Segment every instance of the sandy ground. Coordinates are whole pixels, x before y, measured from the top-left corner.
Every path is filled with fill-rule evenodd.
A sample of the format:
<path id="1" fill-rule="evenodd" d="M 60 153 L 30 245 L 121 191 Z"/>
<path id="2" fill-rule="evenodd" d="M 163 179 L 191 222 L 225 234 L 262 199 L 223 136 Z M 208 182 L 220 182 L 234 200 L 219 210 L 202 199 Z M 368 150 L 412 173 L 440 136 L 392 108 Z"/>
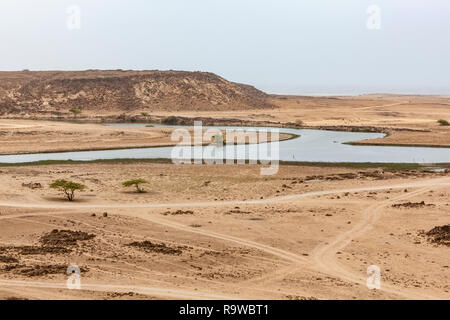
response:
<path id="1" fill-rule="evenodd" d="M 450 126 L 441 126 L 436 122 L 441 119 L 450 121 L 450 98 L 446 96 L 372 95 L 353 97 L 311 97 L 275 96 L 271 101 L 277 108 L 270 110 L 255 110 L 212 112 L 184 112 L 180 111 L 171 113 L 155 111 L 151 111 L 150 115 L 161 116 L 171 115 L 189 117 L 208 117 L 216 119 L 237 119 L 255 121 L 269 121 L 273 123 L 297 123 L 308 127 L 347 126 L 371 126 L 379 128 L 387 128 L 390 136 L 386 138 L 363 142 L 364 143 L 409 145 L 450 146 Z M 400 129 L 412 129 L 416 132 L 398 130 Z"/>
<path id="2" fill-rule="evenodd" d="M 215 299 L 236 298 L 271 299 L 450 299 L 450 264 L 448 243 L 431 242 L 432 238 L 424 234 L 435 227 L 449 224 L 450 208 L 450 177 L 448 173 L 404 171 L 390 172 L 379 169 L 365 169 L 282 166 L 276 176 L 261 176 L 259 165 L 181 165 L 143 163 L 125 164 L 98 164 L 35 166 L 0 168 L 3 182 L 0 187 L 0 298 L 57 299 Z M 86 184 L 87 189 L 77 195 L 75 203 L 64 201 L 57 191 L 47 187 L 50 182 L 59 177 Z M 81 268 L 81 290 L 66 289 L 66 267 L 75 264 Z M 378 265 L 381 270 L 381 290 L 371 290 L 366 287 L 368 265 Z M 122 181 L 136 177 L 146 178 L 150 183 L 144 186 L 148 193 L 139 194 L 120 185 Z M 29 183 L 40 183 L 41 187 L 30 188 Z"/>
<path id="3" fill-rule="evenodd" d="M 362 127 L 372 127 L 379 131 L 388 132 L 389 136 L 382 139 L 362 141 L 363 144 L 392 145 L 450 146 L 450 126 L 440 126 L 437 120 L 450 120 L 450 97 L 446 96 L 382 95 L 364 95 L 353 97 L 312 97 L 290 96 L 273 96 L 269 101 L 276 107 L 272 109 L 237 110 L 223 111 L 186 111 L 138 110 L 127 112 L 127 116 L 136 117 L 140 121 L 153 118 L 162 119 L 170 115 L 191 118 L 201 117 L 222 120 L 250 121 L 268 123 L 274 126 L 281 125 L 300 125 L 305 127 L 353 130 Z M 65 123 L 32 122 L 23 120 L 0 120 L 0 135 L 5 142 L 3 150 L 27 152 L 28 148 L 52 151 L 58 150 L 115 148 L 166 145 L 171 143 L 167 133 L 155 128 L 107 128 L 94 125 L 76 125 Z M 87 111 L 79 119 L 100 121 L 101 119 L 118 120 L 123 113 L 118 111 Z M 145 118 L 140 115 L 142 111 L 149 113 Z M 21 142 L 27 144 L 19 148 Z M 11 134 L 11 130 L 18 132 Z"/>
<path id="4" fill-rule="evenodd" d="M 282 166 L 275 176 L 261 176 L 259 165 L 176 165 L 145 162 L 123 163 L 9 167 L 0 167 L 2 182 L 0 186 L 0 299 L 228 299 L 232 298 L 269 299 L 450 299 L 449 229 L 434 227 L 450 226 L 450 176 L 447 172 L 397 171 L 335 167 Z M 150 111 L 150 115 L 223 118 L 270 122 L 274 124 L 296 123 L 308 127 L 350 127 L 367 126 L 387 129 L 389 136 L 369 143 L 385 144 L 449 146 L 450 127 L 438 126 L 437 119 L 450 119 L 449 97 L 372 95 L 357 97 L 273 97 L 277 109 L 265 111 L 259 110 L 211 112 L 175 112 Z M 170 129 L 158 128 L 108 127 L 96 124 L 77 124 L 36 120 L 4 120 L 0 121 L 1 154 L 172 145 Z M 48 188 L 49 183 L 56 179 L 66 179 L 85 184 L 88 188 L 77 194 L 75 203 L 66 202 L 58 191 Z M 70 264 L 81 267 L 81 290 L 67 290 L 67 268 Z M 381 288 L 373 291 L 366 287 L 367 267 L 377 265 L 381 271 Z M 144 193 L 135 193 L 133 188 L 123 188 L 121 183 L 132 178 L 143 178 L 149 181 Z"/>
<path id="5" fill-rule="evenodd" d="M 121 126 L 119 127 L 88 123 L 82 124 L 66 122 L 31 120 L 10 120 L 2 119 L 0 122 L 0 131 L 1 143 L 0 154 L 9 154 L 70 151 L 130 148 L 136 148 L 166 146 L 170 146 L 178 144 L 181 140 L 172 140 L 173 128 L 151 127 L 139 127 Z M 280 133 L 278 137 L 270 135 L 266 136 L 262 135 L 257 137 L 260 142 L 290 139 L 292 135 Z M 241 135 L 245 138 L 244 133 L 236 132 L 237 136 Z M 193 139 L 194 135 L 193 130 L 189 130 Z M 226 141 L 226 132 L 223 132 L 224 141 Z M 195 144 L 193 140 L 188 143 Z M 206 140 L 201 143 L 206 143 Z"/>

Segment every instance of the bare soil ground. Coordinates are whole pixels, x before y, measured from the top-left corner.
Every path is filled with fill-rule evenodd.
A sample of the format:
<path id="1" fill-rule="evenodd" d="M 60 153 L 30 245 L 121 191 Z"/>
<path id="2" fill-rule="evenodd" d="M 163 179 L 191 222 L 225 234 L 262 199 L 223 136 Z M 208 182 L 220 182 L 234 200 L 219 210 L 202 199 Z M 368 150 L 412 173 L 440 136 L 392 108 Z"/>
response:
<path id="1" fill-rule="evenodd" d="M 448 172 L 394 171 L 377 168 L 298 166 L 282 166 L 275 176 L 261 176 L 258 165 L 178 165 L 143 162 L 119 162 L 32 166 L 0 167 L 0 299 L 220 299 L 239 298 L 264 299 L 450 299 L 449 221 L 450 213 L 450 177 Z M 211 112 L 204 108 L 170 109 L 168 104 L 161 108 L 131 109 L 125 117 L 122 110 L 83 110 L 82 120 L 141 121 L 163 118 L 172 115 L 189 119 L 203 119 L 221 124 L 253 124 L 347 130 L 366 130 L 389 132 L 389 137 L 360 143 L 449 146 L 450 127 L 437 124 L 438 119 L 450 120 L 449 97 L 372 95 L 358 97 L 292 97 L 272 96 L 269 102 L 275 108 L 224 108 L 219 105 Z M 108 127 L 97 124 L 74 124 L 44 121 L 56 110 L 48 103 L 46 113 L 3 113 L 4 118 L 36 118 L 40 120 L 0 119 L 1 154 L 155 146 L 170 144 L 171 129 L 157 128 Z M 66 179 L 85 184 L 88 188 L 76 195 L 76 201 L 71 203 L 47 185 L 55 179 Z M 381 289 L 372 291 L 366 287 L 367 269 L 372 264 L 381 268 Z M 80 266 L 82 290 L 67 290 L 67 266 Z M 138 194 L 120 184 L 132 178 L 144 178 L 151 183 L 142 186 L 147 192 Z M 69 114 L 67 110 L 57 110 L 56 118 Z"/>
<path id="2" fill-rule="evenodd" d="M 450 299 L 450 262 L 448 258 L 448 228 L 450 212 L 450 177 L 448 173 L 412 171 L 384 171 L 380 168 L 367 169 L 282 166 L 276 176 L 259 176 L 260 167 L 256 165 L 181 165 L 142 163 L 98 164 L 35 166 L 1 168 L 0 207 L 0 299 L 165 299 L 221 299 L 230 298 L 279 299 L 412 299 L 428 298 Z M 78 194 L 74 203 L 67 202 L 54 190 L 47 187 L 51 180 L 63 178 L 86 184 L 88 189 Z M 66 289 L 66 269 L 70 264 L 81 267 L 81 290 Z M 378 265 L 381 269 L 381 290 L 369 290 L 366 286 L 368 265 Z M 121 182 L 132 177 L 143 177 L 151 183 L 143 188 L 148 192 L 139 194 L 121 187 Z M 42 188 L 28 188 L 28 183 L 40 183 Z"/>
<path id="3" fill-rule="evenodd" d="M 64 122 L 31 120 L 3 120 L 0 120 L 0 134 L 2 145 L 0 149 L 0 154 L 38 153 L 39 152 L 54 152 L 132 148 L 154 147 L 163 146 L 170 146 L 178 144 L 180 141 L 172 139 L 173 128 L 161 127 L 138 127 L 124 126 L 118 127 L 89 123 L 84 124 Z M 258 136 L 259 142 L 272 141 L 278 139 L 271 135 L 266 136 Z M 290 139 L 292 135 L 281 133 L 278 138 L 280 140 Z M 224 141 L 226 141 L 226 133 L 223 131 Z M 194 144 L 193 138 L 189 143 Z M 193 136 L 193 130 L 189 130 Z M 240 136 L 239 131 L 236 136 Z M 203 143 L 207 143 L 206 139 Z"/>
<path id="4" fill-rule="evenodd" d="M 380 139 L 360 141 L 360 144 L 420 146 L 450 146 L 450 126 L 439 125 L 438 120 L 450 120 L 450 98 L 445 96 L 379 95 L 365 95 L 354 97 L 312 97 L 290 96 L 268 96 L 268 102 L 272 107 L 268 109 L 254 108 L 229 109 L 225 108 L 206 110 L 208 109 L 172 108 L 160 108 L 156 106 L 149 109 L 135 109 L 126 111 L 113 109 L 86 109 L 78 118 L 82 120 L 91 121 L 131 122 L 158 122 L 169 116 L 179 117 L 181 123 L 190 124 L 195 120 L 202 120 L 205 125 L 247 125 L 282 126 L 352 131 L 376 131 L 388 133 L 388 137 Z M 75 138 L 83 138 L 86 142 L 80 141 L 81 147 L 91 146 L 96 149 L 104 146 L 112 148 L 130 146 L 149 146 L 166 143 L 167 137 L 162 136 L 158 129 L 145 128 L 135 129 L 111 128 L 85 127 L 67 128 L 67 133 L 57 124 L 53 124 L 53 128 L 45 130 L 52 138 L 54 144 L 59 144 L 71 135 Z M 15 119 L 40 119 L 71 120 L 72 114 L 68 111 L 62 115 L 54 116 L 42 112 L 34 113 L 26 116 L 5 112 L 1 117 Z M 16 145 L 24 137 L 11 137 L 6 128 L 15 125 L 3 119 L 0 134 L 7 136 L 11 144 Z M 52 146 L 50 141 L 43 138 L 38 141 L 49 150 L 55 150 L 58 146 Z M 71 144 L 67 149 L 77 147 Z M 76 134 L 73 130 L 81 132 Z"/>
<path id="5" fill-rule="evenodd" d="M 187 111 L 163 112 L 156 110 L 150 112 L 150 116 L 158 119 L 170 115 L 189 118 L 200 118 L 209 122 L 242 124 L 281 126 L 285 125 L 309 128 L 316 128 L 352 131 L 379 131 L 389 133 L 388 137 L 381 139 L 361 141 L 362 144 L 445 146 L 450 147 L 450 126 L 441 126 L 437 121 L 441 119 L 450 121 L 450 98 L 446 96 L 365 95 L 356 97 L 307 97 L 285 96 L 273 96 L 270 101 L 276 108 L 270 111 L 262 110 L 214 111 Z M 135 113 L 135 119 L 139 120 L 139 115 Z M 133 114 L 129 114 L 132 119 Z"/>

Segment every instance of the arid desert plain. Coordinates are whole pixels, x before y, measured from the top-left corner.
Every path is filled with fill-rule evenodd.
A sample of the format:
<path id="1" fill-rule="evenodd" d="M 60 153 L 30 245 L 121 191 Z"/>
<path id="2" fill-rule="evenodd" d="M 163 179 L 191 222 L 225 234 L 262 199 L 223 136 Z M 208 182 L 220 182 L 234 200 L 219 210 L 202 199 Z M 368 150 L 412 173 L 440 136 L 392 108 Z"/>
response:
<path id="1" fill-rule="evenodd" d="M 21 164 L 0 164 L 0 299 L 365 299 L 450 299 L 450 165 L 351 163 L 281 163 L 277 175 L 260 175 L 261 164 L 175 165 L 168 159 L 149 160 L 142 159 L 83 162 L 48 162 Z M 372 145 L 450 147 L 450 127 L 437 122 L 442 119 L 450 120 L 450 98 L 443 96 L 366 95 L 355 97 L 321 97 L 261 96 L 268 104 L 262 108 L 243 100 L 222 108 L 217 95 L 210 111 L 207 102 L 200 107 L 175 110 L 164 104 L 127 110 L 86 107 L 80 115 L 72 115 L 68 108 L 54 109 L 49 97 L 41 97 L 42 109 L 5 108 L 0 121 L 0 155 L 163 146 L 174 144 L 170 139 L 173 128 L 105 126 L 102 122 L 160 122 L 170 116 L 189 126 L 193 120 L 203 120 L 205 124 L 292 127 L 344 131 L 366 131 L 386 133 L 388 137 L 354 143 Z M 59 191 L 48 186 L 59 178 L 86 185 L 85 189 L 76 193 L 74 201 L 67 201 Z M 68 266 L 79 266 L 80 288 L 68 288 Z M 379 288 L 368 288 L 367 283 L 369 266 L 379 267 Z M 123 181 L 140 178 L 149 183 L 141 185 L 145 192 L 123 187 Z M 0 93 L 29 106 L 36 102 L 25 101 L 20 92 L 7 93 L 9 86 Z M 61 93 L 56 103 L 69 103 L 64 97 L 73 93 Z M 83 93 L 72 99 L 86 98 L 89 93 Z M 149 94 L 144 87 L 138 94 Z M 283 134 L 280 139 L 293 138 Z"/>

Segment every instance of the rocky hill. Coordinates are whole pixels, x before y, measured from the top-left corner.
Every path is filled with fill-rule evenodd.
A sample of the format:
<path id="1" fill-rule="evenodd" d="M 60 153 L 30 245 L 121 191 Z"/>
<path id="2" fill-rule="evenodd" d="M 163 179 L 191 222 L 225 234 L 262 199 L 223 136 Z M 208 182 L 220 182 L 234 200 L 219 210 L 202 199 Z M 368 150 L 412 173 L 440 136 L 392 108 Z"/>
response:
<path id="1" fill-rule="evenodd" d="M 274 107 L 267 101 L 268 95 L 252 86 L 230 82 L 212 73 L 175 71 L 132 71 L 112 70 L 108 71 L 94 70 L 86 71 L 42 71 L 0 72 L 0 115 L 17 114 L 64 114 L 73 107 L 85 111 L 106 113 L 111 112 L 147 111 L 162 110 L 168 111 L 199 110 L 239 110 Z"/>

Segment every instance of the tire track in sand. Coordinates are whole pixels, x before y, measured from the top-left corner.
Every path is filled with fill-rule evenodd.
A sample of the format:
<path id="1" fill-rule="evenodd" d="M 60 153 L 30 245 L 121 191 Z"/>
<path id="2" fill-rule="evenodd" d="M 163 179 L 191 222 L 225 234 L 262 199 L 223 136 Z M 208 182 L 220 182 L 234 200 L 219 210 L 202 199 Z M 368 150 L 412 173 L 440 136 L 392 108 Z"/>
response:
<path id="1" fill-rule="evenodd" d="M 120 292 L 124 293 L 133 292 L 145 295 L 156 296 L 177 299 L 226 300 L 240 299 L 237 297 L 215 294 L 207 292 L 203 292 L 179 289 L 174 289 L 153 287 L 135 286 L 119 285 L 91 284 L 82 282 L 82 290 L 90 291 L 111 292 Z M 67 289 L 65 282 L 46 282 L 10 280 L 0 280 L 0 286 L 11 287 L 20 287 L 52 289 Z"/>
<path id="2" fill-rule="evenodd" d="M 327 244 L 321 245 L 314 250 L 312 256 L 314 265 L 322 272 L 350 282 L 360 284 L 365 286 L 367 275 L 362 276 L 361 273 L 349 270 L 340 264 L 336 258 L 336 253 L 343 250 L 354 239 L 370 230 L 381 216 L 385 207 L 399 200 L 404 200 L 429 191 L 431 187 L 425 187 L 411 193 L 397 197 L 372 205 L 365 210 L 363 219 L 359 222 L 351 229 L 335 238 L 335 239 Z M 430 295 L 420 293 L 382 282 L 380 290 L 389 293 L 402 296 L 411 299 L 437 299 Z"/>
<path id="3" fill-rule="evenodd" d="M 366 284 L 361 277 L 341 267 L 333 259 L 337 248 L 345 247 L 353 238 L 367 231 L 377 219 L 382 208 L 392 202 L 427 191 L 429 187 L 445 186 L 450 184 L 449 178 L 439 178 L 426 181 L 396 185 L 388 185 L 372 187 L 333 190 L 312 192 L 260 200 L 213 202 L 205 202 L 176 204 L 113 205 L 58 205 L 0 202 L 0 206 L 35 208 L 59 208 L 63 209 L 102 208 L 144 208 L 184 206 L 189 207 L 201 207 L 243 204 L 260 204 L 300 199 L 306 197 L 321 195 L 327 195 L 348 192 L 356 192 L 419 187 L 427 187 L 404 196 L 380 203 L 367 209 L 364 219 L 349 231 L 336 238 L 332 243 L 318 248 L 315 252 L 313 257 L 317 268 L 324 273 L 334 275 L 347 281 Z M 296 254 L 249 240 L 205 230 L 200 230 L 178 223 L 144 214 L 137 214 L 131 214 L 162 225 L 180 230 L 212 237 L 252 247 L 296 263 L 305 264 L 310 260 Z M 88 290 L 104 291 L 108 289 L 121 290 L 132 290 L 139 293 L 176 298 L 201 299 L 227 299 L 231 298 L 207 293 L 161 288 L 154 288 L 134 286 L 106 285 L 89 285 L 84 288 Z M 58 288 L 62 286 L 57 284 L 8 280 L 0 280 L 1 285 L 26 286 L 46 288 Z M 381 290 L 405 296 L 406 290 L 384 285 Z M 407 292 L 406 297 L 424 298 L 424 295 Z"/>

